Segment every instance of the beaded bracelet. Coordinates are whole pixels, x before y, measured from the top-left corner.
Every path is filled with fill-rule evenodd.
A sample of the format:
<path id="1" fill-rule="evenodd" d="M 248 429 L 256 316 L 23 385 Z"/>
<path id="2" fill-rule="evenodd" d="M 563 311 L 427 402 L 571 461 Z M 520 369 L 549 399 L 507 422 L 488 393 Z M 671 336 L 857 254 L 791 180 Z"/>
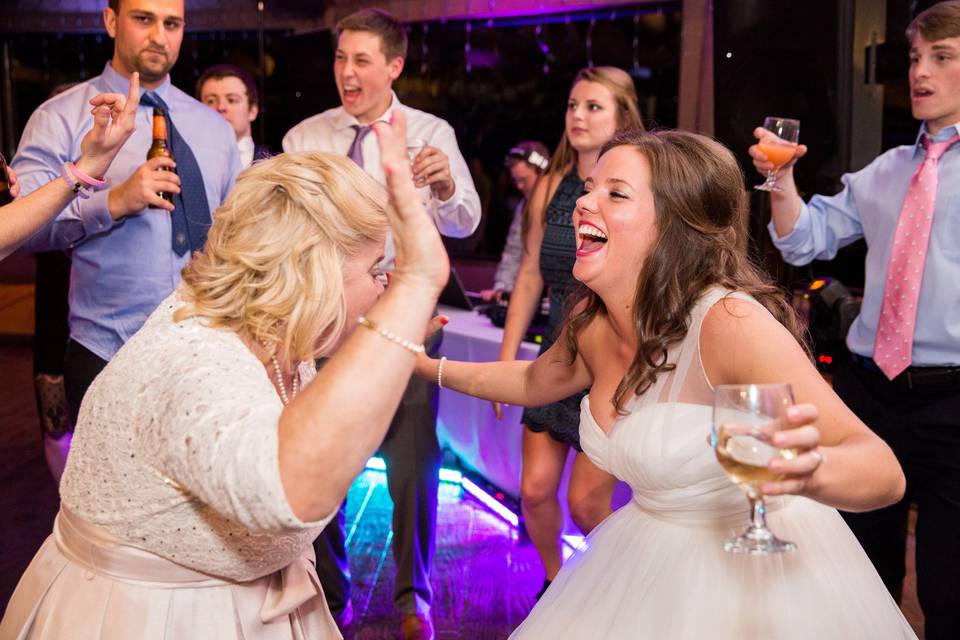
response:
<path id="1" fill-rule="evenodd" d="M 425 348 L 423 344 L 418 344 L 401 337 L 384 328 L 380 327 L 374 322 L 362 316 L 358 316 L 358 324 L 377 333 L 384 338 L 399 345 L 415 354 L 421 354 L 425 352 Z"/>
<path id="2" fill-rule="evenodd" d="M 442 356 L 439 361 L 437 371 L 437 384 L 439 389 L 443 389 L 442 379 L 443 375 L 443 370 L 444 364 L 448 357 Z"/>

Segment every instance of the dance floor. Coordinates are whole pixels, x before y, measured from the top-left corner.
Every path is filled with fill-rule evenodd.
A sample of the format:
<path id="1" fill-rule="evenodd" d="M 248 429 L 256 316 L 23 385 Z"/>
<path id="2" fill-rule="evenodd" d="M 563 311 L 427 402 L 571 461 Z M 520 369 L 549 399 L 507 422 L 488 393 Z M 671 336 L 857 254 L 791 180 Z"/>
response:
<path id="1" fill-rule="evenodd" d="M 438 640 L 505 639 L 531 608 L 543 576 L 534 548 L 518 540 L 517 532 L 475 500 L 462 495 L 456 485 L 442 483 L 433 582 L 435 595 L 434 616 Z M 23 343 L 0 342 L 0 464 L 0 511 L 5 519 L 0 530 L 0 607 L 4 609 L 20 575 L 51 528 L 59 497 L 43 460 L 31 379 L 31 346 Z M 382 471 L 365 471 L 354 484 L 348 498 L 348 548 L 353 572 L 355 621 L 346 634 L 347 639 L 383 640 L 396 638 L 400 618 L 392 606 L 394 563 L 390 547 L 392 507 Z M 916 601 L 912 561 L 905 589 L 904 612 L 922 640 L 922 616 Z"/>

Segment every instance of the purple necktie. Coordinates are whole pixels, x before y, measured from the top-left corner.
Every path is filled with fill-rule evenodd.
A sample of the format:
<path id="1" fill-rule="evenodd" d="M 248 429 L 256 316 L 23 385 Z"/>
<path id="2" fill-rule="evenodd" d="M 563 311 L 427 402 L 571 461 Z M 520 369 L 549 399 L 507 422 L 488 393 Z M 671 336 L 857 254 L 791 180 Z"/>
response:
<path id="1" fill-rule="evenodd" d="M 362 146 L 363 140 L 372 130 L 372 126 L 350 125 L 356 132 L 356 136 L 347 153 L 348 157 L 354 161 L 360 168 L 364 168 L 364 162 Z"/>

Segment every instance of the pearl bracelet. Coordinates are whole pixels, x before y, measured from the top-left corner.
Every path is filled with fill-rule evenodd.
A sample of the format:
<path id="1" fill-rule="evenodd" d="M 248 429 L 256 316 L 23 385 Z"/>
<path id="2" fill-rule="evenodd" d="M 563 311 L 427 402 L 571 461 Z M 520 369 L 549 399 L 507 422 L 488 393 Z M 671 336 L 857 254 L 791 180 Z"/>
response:
<path id="1" fill-rule="evenodd" d="M 446 356 L 442 356 L 439 361 L 437 372 L 437 384 L 439 389 L 443 389 L 442 379 L 443 377 L 443 369 L 444 363 L 448 358 Z"/>
<path id="2" fill-rule="evenodd" d="M 399 336 L 386 329 L 379 326 L 374 322 L 368 319 L 363 316 L 359 316 L 357 321 L 360 325 L 377 333 L 384 338 L 399 345 L 417 355 L 421 354 L 425 352 L 425 348 L 423 344 L 415 343 Z"/>

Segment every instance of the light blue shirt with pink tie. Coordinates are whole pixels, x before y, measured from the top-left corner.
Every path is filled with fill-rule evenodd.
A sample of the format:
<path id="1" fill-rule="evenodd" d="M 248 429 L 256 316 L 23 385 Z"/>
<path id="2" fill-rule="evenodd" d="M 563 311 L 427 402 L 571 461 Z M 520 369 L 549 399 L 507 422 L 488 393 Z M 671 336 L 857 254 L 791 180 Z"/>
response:
<path id="1" fill-rule="evenodd" d="M 847 345 L 851 352 L 869 358 L 873 357 L 876 334 L 896 226 L 909 185 L 925 154 L 920 138 L 927 133 L 924 124 L 914 145 L 896 147 L 880 155 L 864 169 L 842 176 L 843 190 L 830 197 L 816 195 L 802 207 L 794 228 L 789 234 L 779 238 L 771 222 L 769 231 L 775 245 L 789 264 L 804 265 L 816 259 L 829 261 L 843 247 L 861 238 L 865 239 L 867 247 L 864 296 L 860 313 L 851 326 L 847 338 Z M 912 366 L 935 366 L 960 365 L 960 142 L 950 147 L 939 160 L 938 183 L 929 247 L 924 265 L 912 351 Z M 947 140 L 960 131 L 959 123 L 944 128 L 933 137 L 934 141 Z"/>

